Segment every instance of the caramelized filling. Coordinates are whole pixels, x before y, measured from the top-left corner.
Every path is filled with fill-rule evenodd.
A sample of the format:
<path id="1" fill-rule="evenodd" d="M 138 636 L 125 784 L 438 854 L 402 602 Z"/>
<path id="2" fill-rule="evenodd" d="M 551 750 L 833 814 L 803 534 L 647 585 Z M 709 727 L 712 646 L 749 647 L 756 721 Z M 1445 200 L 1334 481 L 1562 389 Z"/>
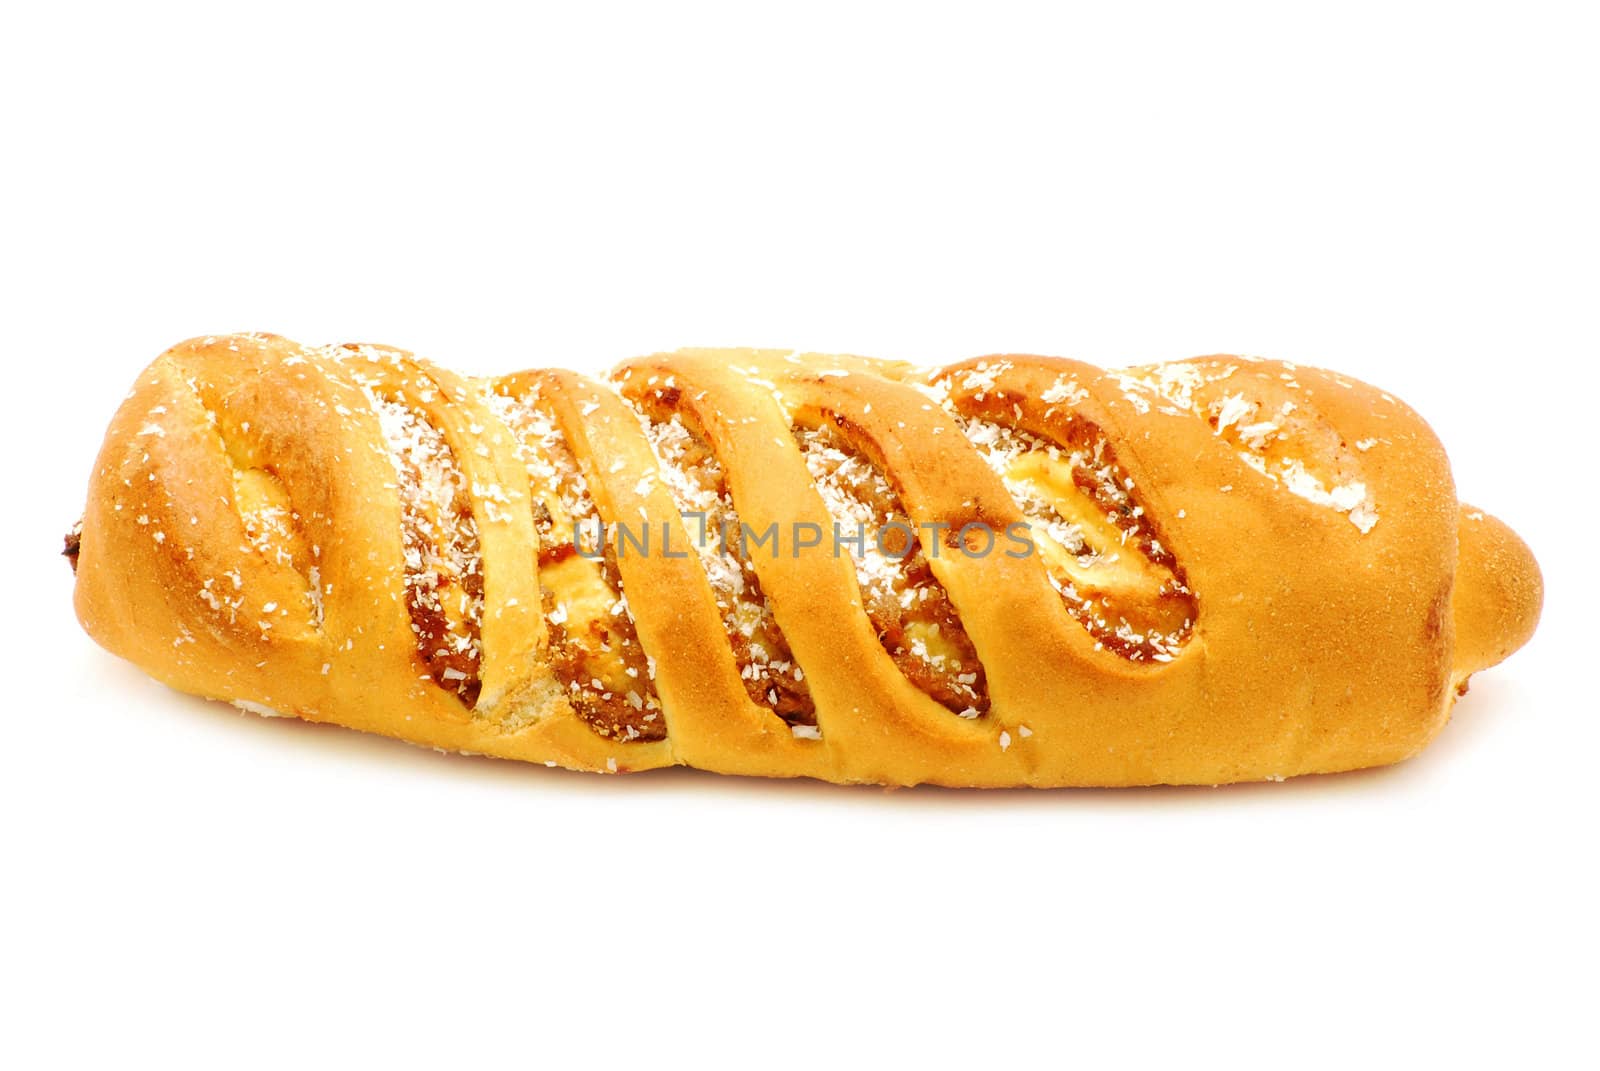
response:
<path id="1" fill-rule="evenodd" d="M 64 547 L 62 554 L 67 558 L 74 573 L 76 573 L 81 547 L 82 521 L 80 518 L 64 537 Z"/>
<path id="2" fill-rule="evenodd" d="M 1133 495 L 1134 483 L 1119 466 L 1107 440 L 1086 420 L 1072 420 L 1066 444 L 1058 445 L 1030 433 L 983 419 L 961 418 L 966 435 L 1005 484 L 1024 515 L 1035 550 L 1042 557 L 1049 578 L 1070 612 L 1103 647 L 1133 661 L 1170 661 L 1192 633 L 1196 604 L 1180 567 Z"/>
<path id="3" fill-rule="evenodd" d="M 552 418 L 533 392 L 518 399 L 492 394 L 489 401 L 516 436 L 518 453 L 528 470 L 533 497 L 533 518 L 539 538 L 538 578 L 549 639 L 551 665 L 576 713 L 600 736 L 626 741 L 658 741 L 666 738 L 666 727 L 653 681 L 654 665 L 641 647 L 626 599 L 612 541 L 603 538 L 601 521 L 589 490 L 586 476 Z"/>
<path id="4" fill-rule="evenodd" d="M 795 429 L 795 435 L 811 475 L 838 529 L 840 548 L 852 555 L 863 606 L 886 652 L 909 681 L 941 704 L 964 717 L 976 718 L 990 709 L 984 669 L 943 586 L 935 578 L 913 524 L 902 507 L 895 490 L 877 467 L 853 450 L 836 428 L 827 425 Z"/>
<path id="5" fill-rule="evenodd" d="M 420 658 L 438 685 L 457 694 L 468 707 L 474 706 L 480 692 L 481 630 L 483 606 L 482 557 L 466 481 L 444 436 L 420 410 L 399 399 L 374 395 L 373 401 L 388 451 L 393 458 L 401 503 L 406 602 Z M 274 536 L 278 515 L 271 509 L 265 514 L 255 511 L 257 529 L 265 539 Z"/>
<path id="6" fill-rule="evenodd" d="M 747 694 L 754 703 L 768 708 L 792 727 L 815 727 L 815 709 L 805 677 L 771 611 L 750 558 L 723 467 L 700 434 L 690 429 L 673 409 L 678 396 L 671 387 L 651 393 L 641 405 L 639 414 L 642 426 L 655 451 L 665 485 L 670 491 L 708 578 Z M 798 729 L 795 735 L 812 735 Z"/>

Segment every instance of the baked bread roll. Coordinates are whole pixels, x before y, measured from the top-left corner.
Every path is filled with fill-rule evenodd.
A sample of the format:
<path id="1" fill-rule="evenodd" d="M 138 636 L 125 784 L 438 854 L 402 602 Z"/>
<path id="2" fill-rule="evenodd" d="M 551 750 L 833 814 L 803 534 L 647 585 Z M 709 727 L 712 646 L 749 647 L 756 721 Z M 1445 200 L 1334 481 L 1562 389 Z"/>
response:
<path id="1" fill-rule="evenodd" d="M 725 773 L 900 785 L 1107 786 L 1236 782 L 1383 765 L 1414 755 L 1441 729 L 1470 675 L 1503 659 L 1531 636 L 1542 604 L 1541 578 L 1529 550 L 1503 523 L 1457 501 L 1445 455 L 1423 420 L 1389 395 L 1326 371 L 1224 355 L 1115 371 L 1039 356 L 990 356 L 931 371 L 872 359 L 748 350 L 689 350 L 631 360 L 602 381 L 555 369 L 469 380 L 384 346 L 305 347 L 267 334 L 186 341 L 151 364 L 114 417 L 92 479 L 84 519 L 68 539 L 79 619 L 96 642 L 180 691 L 434 746 L 590 771 L 637 771 L 678 764 Z"/>

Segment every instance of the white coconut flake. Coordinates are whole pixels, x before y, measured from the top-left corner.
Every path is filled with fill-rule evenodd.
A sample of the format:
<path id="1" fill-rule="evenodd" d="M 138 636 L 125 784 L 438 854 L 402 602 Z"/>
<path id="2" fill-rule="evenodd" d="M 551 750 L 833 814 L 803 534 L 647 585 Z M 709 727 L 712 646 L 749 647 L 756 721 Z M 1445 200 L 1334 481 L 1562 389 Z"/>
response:
<path id="1" fill-rule="evenodd" d="M 1233 424 L 1238 424 L 1252 416 L 1256 407 L 1239 394 L 1225 395 L 1217 408 L 1216 419 L 1216 431 L 1220 434 Z"/>

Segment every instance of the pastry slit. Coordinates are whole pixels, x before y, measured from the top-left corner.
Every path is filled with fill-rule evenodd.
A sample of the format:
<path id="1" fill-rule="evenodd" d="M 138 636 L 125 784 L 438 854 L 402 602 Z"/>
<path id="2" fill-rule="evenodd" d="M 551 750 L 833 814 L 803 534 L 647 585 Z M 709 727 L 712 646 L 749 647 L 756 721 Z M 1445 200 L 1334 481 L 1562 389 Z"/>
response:
<path id="1" fill-rule="evenodd" d="M 812 480 L 834 522 L 833 546 L 852 558 L 861 603 L 884 650 L 909 682 L 954 713 L 969 719 L 986 715 L 990 705 L 984 668 L 944 587 L 934 575 L 920 534 L 885 473 L 846 438 L 844 431 L 825 418 L 815 426 L 797 425 L 793 431 Z"/>
<path id="2" fill-rule="evenodd" d="M 1198 608 L 1182 569 L 1169 548 L 1164 545 L 1106 437 L 1086 418 L 1071 418 L 1062 442 L 1048 441 L 1028 431 L 986 419 L 956 413 L 968 439 L 1003 482 L 1022 513 L 1034 551 L 1042 557 L 1051 584 L 1061 596 L 1071 616 L 1093 636 L 1098 646 L 1135 662 L 1170 662 L 1188 641 Z"/>
<path id="3" fill-rule="evenodd" d="M 488 401 L 514 435 L 518 454 L 529 472 L 534 525 L 539 541 L 537 572 L 552 668 L 576 714 L 599 736 L 624 742 L 664 740 L 668 734 L 654 680 L 654 664 L 641 645 L 617 565 L 615 550 L 590 493 L 588 479 L 555 420 L 534 389 L 519 397 L 491 393 Z"/>
<path id="4" fill-rule="evenodd" d="M 321 549 L 305 537 L 304 519 L 294 507 L 288 487 L 283 483 L 248 420 L 233 418 L 224 399 L 217 406 L 197 379 L 189 376 L 185 384 L 216 437 L 230 472 L 233 506 L 240 519 L 245 541 L 241 553 L 252 553 L 276 567 L 292 571 L 303 592 L 309 624 L 320 631 L 324 624 L 324 604 L 318 560 Z M 216 609 L 225 605 L 234 621 L 245 600 L 227 593 L 228 584 L 208 583 L 201 597 Z M 166 417 L 165 407 L 148 415 Z M 154 422 L 146 426 L 160 432 L 160 425 Z"/>
<path id="5" fill-rule="evenodd" d="M 480 671 L 482 660 L 481 629 L 484 597 L 482 553 L 466 480 L 443 433 L 429 420 L 424 410 L 398 395 L 367 387 L 395 472 L 400 496 L 406 603 L 419 656 L 431 678 L 443 689 L 455 693 L 468 708 L 475 706 L 481 688 Z"/>
<path id="6" fill-rule="evenodd" d="M 745 530 L 734 506 L 725 471 L 703 434 L 676 408 L 677 388 L 666 386 L 652 389 L 641 402 L 628 399 L 656 456 L 660 471 L 705 571 L 746 692 L 752 702 L 771 711 L 796 730 L 796 735 L 816 736 L 817 715 L 804 672 L 777 623 L 749 555 Z"/>

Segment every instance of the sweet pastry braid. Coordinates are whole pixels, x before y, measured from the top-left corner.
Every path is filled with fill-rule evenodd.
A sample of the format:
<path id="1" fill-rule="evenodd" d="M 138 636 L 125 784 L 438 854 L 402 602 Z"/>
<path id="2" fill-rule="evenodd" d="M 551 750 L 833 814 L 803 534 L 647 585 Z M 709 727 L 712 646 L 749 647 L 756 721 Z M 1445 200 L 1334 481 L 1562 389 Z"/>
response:
<path id="1" fill-rule="evenodd" d="M 1541 605 L 1541 579 L 1527 547 L 1502 523 L 1457 501 L 1444 454 L 1422 419 L 1389 395 L 1326 371 L 1225 355 L 1115 371 L 1035 356 L 985 357 L 930 371 L 892 362 L 750 350 L 689 350 L 631 360 L 602 381 L 555 369 L 470 380 L 384 346 L 306 347 L 266 334 L 184 342 L 153 362 L 115 416 L 96 467 L 82 524 L 69 538 L 80 621 L 95 641 L 184 692 L 455 750 L 617 773 L 680 764 L 726 773 L 948 786 L 1209 784 L 1376 766 L 1412 756 L 1440 730 L 1470 674 L 1500 661 L 1531 636 Z"/>

